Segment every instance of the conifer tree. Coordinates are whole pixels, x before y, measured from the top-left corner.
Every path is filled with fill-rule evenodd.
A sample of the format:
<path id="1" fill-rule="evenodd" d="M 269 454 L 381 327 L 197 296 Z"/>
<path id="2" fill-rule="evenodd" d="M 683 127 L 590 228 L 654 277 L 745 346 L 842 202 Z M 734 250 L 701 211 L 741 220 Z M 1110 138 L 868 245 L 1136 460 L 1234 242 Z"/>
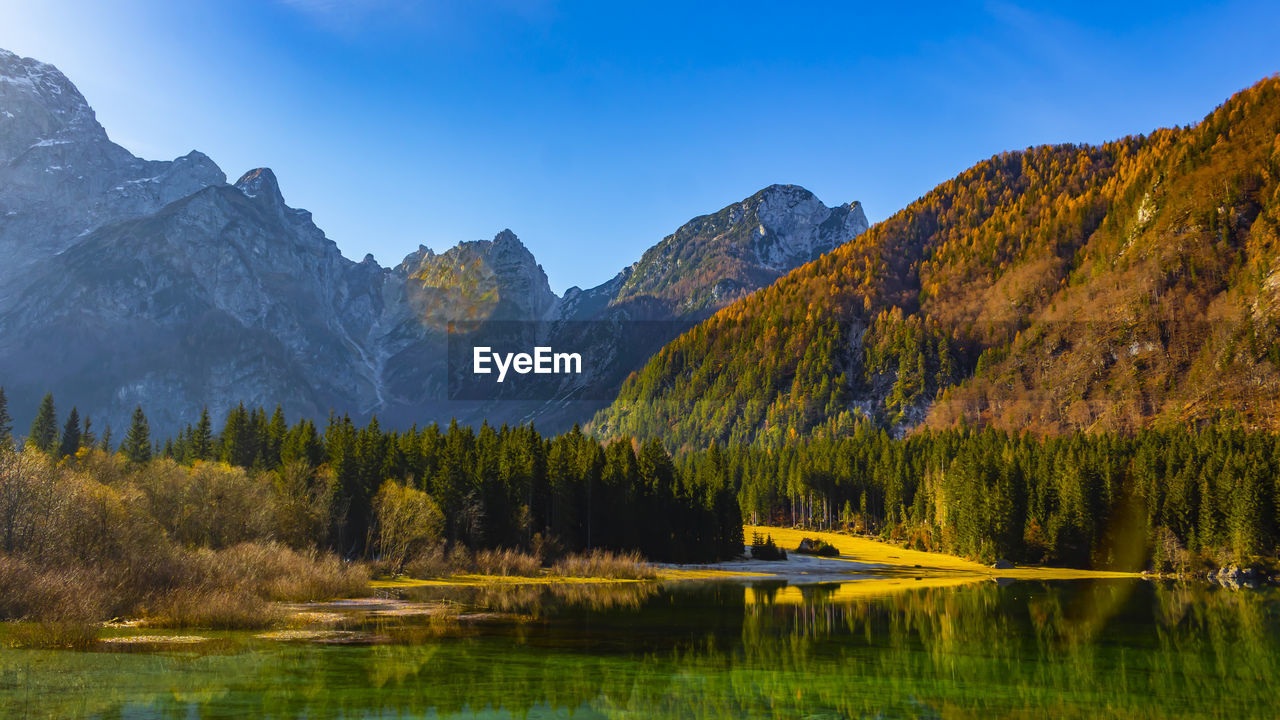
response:
<path id="1" fill-rule="evenodd" d="M 35 448 L 45 452 L 51 452 L 56 448 L 58 437 L 56 411 L 52 393 L 44 395 L 30 430 L 28 440 Z"/>
<path id="2" fill-rule="evenodd" d="M 92 430 L 92 423 L 90 418 L 87 414 L 84 418 L 80 441 L 82 447 L 91 448 L 95 446 L 97 442 L 97 438 Z"/>
<path id="3" fill-rule="evenodd" d="M 191 434 L 190 445 L 191 459 L 196 460 L 209 460 L 213 454 L 213 439 L 211 421 L 207 406 L 203 406 L 199 420 Z"/>
<path id="4" fill-rule="evenodd" d="M 250 414 L 245 408 L 242 402 L 237 407 L 230 410 L 221 435 L 221 459 L 229 464 L 247 468 L 253 465 L 256 454 L 252 437 L 253 431 Z"/>
<path id="5" fill-rule="evenodd" d="M 262 460 L 265 468 L 274 468 L 280 465 L 282 445 L 288 429 L 281 406 L 278 403 L 266 429 L 266 436 L 262 451 Z"/>
<path id="6" fill-rule="evenodd" d="M 110 453 L 112 452 L 112 433 L 110 425 L 106 425 L 99 447 L 103 452 Z"/>
<path id="7" fill-rule="evenodd" d="M 139 463 L 148 462 L 152 456 L 152 448 L 148 422 L 139 404 L 133 413 L 130 426 L 123 444 L 121 450 L 130 462 Z"/>
<path id="8" fill-rule="evenodd" d="M 74 457 L 80 448 L 81 442 L 80 420 L 77 409 L 73 406 L 62 432 L 61 441 L 58 452 L 58 457 Z"/>
<path id="9" fill-rule="evenodd" d="M 264 454 L 267 442 L 267 422 L 265 411 L 259 407 L 250 412 L 248 430 L 249 445 L 247 449 L 247 462 L 243 465 L 247 467 L 262 467 L 264 463 Z"/>
<path id="10" fill-rule="evenodd" d="M 4 388 L 0 385 L 0 450 L 11 448 L 13 444 L 12 429 L 12 419 L 7 408 L 7 399 L 5 395 Z"/>

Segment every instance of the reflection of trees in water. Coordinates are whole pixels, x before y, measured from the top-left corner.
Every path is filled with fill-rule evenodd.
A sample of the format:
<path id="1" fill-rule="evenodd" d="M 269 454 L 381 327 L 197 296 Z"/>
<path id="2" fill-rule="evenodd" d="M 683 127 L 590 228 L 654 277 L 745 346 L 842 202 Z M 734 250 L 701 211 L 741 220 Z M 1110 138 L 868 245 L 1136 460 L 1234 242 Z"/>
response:
<path id="1" fill-rule="evenodd" d="M 584 610 L 635 609 L 660 590 L 659 584 L 647 582 L 621 582 L 617 583 L 568 583 L 485 585 L 469 587 L 416 588 L 404 591 L 405 599 L 424 600 L 443 600 L 476 610 L 505 613 L 514 613 L 536 617 L 552 615 L 569 609 Z"/>
<path id="2" fill-rule="evenodd" d="M 484 708 L 503 708 L 521 716 L 536 708 L 577 711 L 579 715 L 710 718 L 899 715 L 998 716 L 1027 705 L 1067 716 L 1267 715 L 1272 684 L 1280 678 L 1280 631 L 1276 591 L 1234 592 L 1206 587 L 1159 586 L 1135 580 L 926 588 L 887 596 L 834 600 L 830 586 L 813 586 L 801 603 L 767 603 L 770 585 L 752 587 L 756 601 L 748 605 L 743 585 L 663 588 L 650 585 L 618 585 L 606 593 L 574 596 L 588 586 L 526 588 L 490 603 L 563 602 L 537 622 L 483 627 L 475 635 L 410 645 L 327 647 L 301 644 L 274 646 L 267 652 L 163 655 L 0 651 L 0 716 L 22 716 L 22 697 L 63 704 L 39 713 L 53 716 L 113 715 L 128 702 L 149 704 L 161 716 L 186 717 L 189 704 L 205 714 L 322 718 L 429 713 L 468 715 Z"/>
<path id="3" fill-rule="evenodd" d="M 816 707 L 838 706 L 863 692 L 872 698 L 899 697 L 936 698 L 941 706 L 977 709 L 989 702 L 994 687 L 1011 705 L 1056 706 L 1078 714 L 1108 713 L 1138 717 L 1231 712 L 1269 714 L 1269 686 L 1280 678 L 1280 642 L 1276 592 L 1232 592 L 1207 586 L 1175 587 L 1132 581 L 1017 584 L 1002 588 L 990 583 L 956 589 L 936 588 L 834 604 L 750 605 L 744 636 L 747 655 L 788 675 L 818 676 L 840 667 L 844 684 L 813 681 L 805 689 Z M 873 700 L 857 710 L 870 713 L 885 706 Z"/>

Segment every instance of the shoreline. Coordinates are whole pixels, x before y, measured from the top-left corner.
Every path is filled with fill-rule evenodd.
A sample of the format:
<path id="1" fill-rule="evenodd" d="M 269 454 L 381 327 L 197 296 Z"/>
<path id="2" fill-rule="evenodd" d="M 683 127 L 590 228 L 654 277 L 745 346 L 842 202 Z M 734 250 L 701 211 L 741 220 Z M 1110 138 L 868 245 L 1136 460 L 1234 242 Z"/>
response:
<path id="1" fill-rule="evenodd" d="M 1001 570 L 953 555 L 908 549 L 868 537 L 831 532 L 767 526 L 744 525 L 744 537 L 758 533 L 772 537 L 779 547 L 788 550 L 788 559 L 784 561 L 744 561 L 754 567 L 757 563 L 763 566 L 789 564 L 796 558 L 808 558 L 857 566 L 840 574 L 847 579 L 868 575 L 879 577 L 970 577 L 975 579 L 996 578 L 1043 580 L 1122 578 L 1138 579 L 1148 577 L 1139 572 L 1107 571 L 1036 566 L 1019 566 Z M 840 550 L 840 557 L 820 558 L 792 552 L 803 538 L 820 539 Z M 780 575 L 789 576 L 784 570 Z"/>
<path id="2" fill-rule="evenodd" d="M 745 546 L 743 558 L 712 563 L 653 563 L 657 575 L 652 578 L 628 578 L 462 574 L 446 578 L 419 579 L 406 577 L 372 580 L 371 589 L 393 589 L 423 587 L 468 587 L 577 584 L 610 584 L 705 580 L 743 581 L 784 580 L 793 585 L 821 583 L 877 583 L 881 588 L 960 584 L 986 579 L 1058 580 L 1117 578 L 1150 579 L 1154 575 L 1137 572 L 1107 571 L 1031 566 L 997 569 L 953 555 L 907 549 L 868 537 L 782 527 L 745 525 L 744 536 L 758 533 L 771 536 L 780 547 L 788 551 L 787 560 L 769 561 L 748 558 Z M 821 539 L 836 547 L 842 553 L 837 557 L 823 557 L 798 553 L 793 550 L 803 538 Z"/>

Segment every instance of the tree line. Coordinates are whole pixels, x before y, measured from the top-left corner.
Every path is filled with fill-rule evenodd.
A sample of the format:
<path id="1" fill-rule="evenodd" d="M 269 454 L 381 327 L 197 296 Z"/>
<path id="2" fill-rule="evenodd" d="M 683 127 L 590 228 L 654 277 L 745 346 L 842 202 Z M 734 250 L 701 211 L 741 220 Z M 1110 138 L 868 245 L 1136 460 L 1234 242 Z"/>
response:
<path id="1" fill-rule="evenodd" d="M 145 412 L 138 406 L 122 443 L 113 447 L 109 428 L 98 439 L 87 417 L 82 420 L 75 408 L 60 423 L 52 395 L 45 396 L 23 446 L 69 462 L 91 448 L 121 455 L 133 464 L 169 462 L 187 466 L 214 463 L 243 468 L 268 483 L 287 486 L 298 502 L 323 508 L 323 542 L 346 557 L 366 555 L 377 548 L 375 517 L 389 513 L 387 502 L 431 504 L 430 517 L 441 517 L 440 540 L 475 550 L 497 548 L 638 551 L 653 560 L 689 562 L 713 560 L 742 553 L 742 522 L 735 488 L 728 483 L 727 466 L 707 463 L 687 472 L 678 467 L 659 440 L 600 442 L 578 430 L 543 438 L 532 425 L 470 428 L 456 424 L 384 431 L 375 418 L 359 427 L 348 417 L 331 415 L 322 428 L 309 419 L 287 423 L 282 410 L 232 408 L 217 431 L 207 408 L 173 438 L 153 441 Z M 13 446 L 15 438 L 0 388 L 0 445 Z M 381 491 L 390 483 L 415 491 L 416 495 Z"/>
<path id="2" fill-rule="evenodd" d="M 898 440 L 867 423 L 845 438 L 800 441 L 777 448 L 738 447 L 693 454 L 682 462 L 693 468 L 717 456 L 738 489 L 743 515 L 754 522 L 870 532 L 920 548 L 991 560 L 997 558 L 1080 567 L 1172 570 L 1252 561 L 1280 554 L 1280 435 L 1221 424 L 1192 429 L 1148 429 L 1129 434 L 1075 434 L 1046 438 L 991 429 L 961 429 L 920 432 Z"/>
<path id="3" fill-rule="evenodd" d="M 658 440 L 601 442 L 577 430 L 546 439 L 529 426 L 473 429 L 456 425 L 384 432 L 375 419 L 359 428 L 347 418 L 331 417 L 323 430 L 307 420 L 288 425 L 282 413 L 236 406 L 216 433 L 207 411 L 172 439 L 152 444 L 140 409 L 117 452 L 133 463 L 164 459 L 183 465 L 217 462 L 273 476 L 301 498 L 323 494 L 328 545 L 348 555 L 366 552 L 381 488 L 389 481 L 425 494 L 439 511 L 442 538 L 471 548 L 526 547 L 554 541 L 566 549 L 639 550 L 653 559 L 699 561 L 735 555 L 742 549 L 741 521 L 866 532 L 924 549 L 990 560 L 996 558 L 1079 567 L 1179 570 L 1280 556 L 1280 434 L 1248 430 L 1225 422 L 1200 427 L 1044 437 L 987 428 L 922 431 L 897 439 L 871 423 L 862 423 L 842 438 L 804 438 L 776 447 L 716 444 L 670 457 Z M 37 435 L 35 425 L 57 428 L 42 409 L 26 442 L 67 457 L 66 434 Z M 0 391 L 0 444 L 12 444 L 12 434 Z"/>

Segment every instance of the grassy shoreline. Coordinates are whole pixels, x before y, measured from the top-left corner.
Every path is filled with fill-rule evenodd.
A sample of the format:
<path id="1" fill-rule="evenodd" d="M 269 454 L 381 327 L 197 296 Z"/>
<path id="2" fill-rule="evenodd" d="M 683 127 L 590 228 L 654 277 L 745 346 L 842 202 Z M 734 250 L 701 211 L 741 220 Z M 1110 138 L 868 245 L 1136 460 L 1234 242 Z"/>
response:
<path id="1" fill-rule="evenodd" d="M 939 575 L 982 578 L 995 577 L 1034 580 L 1090 579 L 1107 578 L 1140 578 L 1145 576 L 1136 572 L 1106 571 L 1036 566 L 1021 566 L 1009 569 L 996 569 L 971 560 L 952 555 L 909 549 L 867 537 L 839 533 L 770 526 L 745 525 L 743 530 L 748 538 L 755 532 L 771 536 L 779 546 L 791 550 L 804 538 L 820 539 L 836 547 L 840 552 L 840 556 L 831 560 L 872 564 L 880 566 L 869 570 L 857 569 L 850 572 L 863 572 L 879 576 L 888 573 L 916 576 L 924 575 L 935 576 Z"/>
<path id="2" fill-rule="evenodd" d="M 849 565 L 847 569 L 833 569 L 833 573 L 847 577 L 849 589 L 842 588 L 840 593 L 860 595 L 892 589 L 907 589 L 928 586 L 951 586 L 988 578 L 1007 578 L 1033 580 L 1053 580 L 1145 577 L 1142 573 L 1033 566 L 1021 566 L 1010 569 L 997 569 L 953 555 L 907 549 L 868 537 L 784 527 L 744 525 L 744 536 L 749 537 L 755 532 L 771 536 L 779 546 L 791 551 L 805 538 L 822 540 L 836 547 L 841 556 L 823 559 Z M 395 589 L 400 588 L 655 582 L 695 580 L 744 580 L 789 577 L 782 562 L 751 561 L 751 569 L 739 569 L 740 562 L 657 566 L 652 578 L 624 578 L 601 576 L 571 577 L 553 574 L 522 576 L 464 572 L 447 577 L 429 578 L 403 577 L 375 579 L 369 585 L 375 589 Z M 734 569 L 725 568 L 720 565 L 734 565 Z"/>
<path id="3" fill-rule="evenodd" d="M 339 571 L 332 556 L 305 556 L 278 545 L 243 545 L 218 553 L 196 553 L 205 566 L 222 571 L 205 576 L 205 582 L 165 603 L 144 603 L 130 627 L 157 629 L 268 629 L 292 626 L 281 609 L 286 599 L 324 602 L 324 598 L 362 598 L 374 593 L 416 588 L 487 588 L 553 586 L 619 585 L 691 581 L 737 581 L 786 580 L 784 586 L 749 588 L 748 602 L 783 603 L 805 602 L 806 596 L 797 585 L 820 583 L 832 585 L 826 599 L 839 600 L 931 587 L 951 587 L 995 578 L 1054 580 L 1145 577 L 1139 573 L 1039 567 L 994 568 L 952 555 L 907 549 L 868 537 L 782 527 L 746 525 L 743 533 L 770 535 L 778 545 L 792 551 L 804 537 L 824 541 L 839 549 L 839 557 L 821 558 L 797 555 L 782 563 L 757 560 L 688 565 L 650 565 L 634 555 L 619 556 L 603 553 L 570 556 L 550 567 L 526 567 L 507 558 L 471 557 L 470 562 L 443 568 L 437 577 L 370 576 L 370 566 Z M 84 647 L 105 639 L 100 631 L 125 625 L 70 618 L 46 622 L 9 624 L 6 638 L 10 643 L 32 647 Z M 240 590 L 233 598 L 229 588 Z"/>
<path id="4" fill-rule="evenodd" d="M 718 569 L 703 565 L 687 567 L 657 567 L 653 577 L 643 578 L 624 578 L 601 576 L 566 576 L 548 574 L 533 576 L 497 575 L 470 573 L 457 574 L 446 578 L 415 578 L 407 576 L 374 579 L 369 583 L 372 589 L 392 589 L 422 587 L 456 587 L 573 584 L 616 584 L 698 580 L 766 578 L 773 577 L 771 573 Z"/>

